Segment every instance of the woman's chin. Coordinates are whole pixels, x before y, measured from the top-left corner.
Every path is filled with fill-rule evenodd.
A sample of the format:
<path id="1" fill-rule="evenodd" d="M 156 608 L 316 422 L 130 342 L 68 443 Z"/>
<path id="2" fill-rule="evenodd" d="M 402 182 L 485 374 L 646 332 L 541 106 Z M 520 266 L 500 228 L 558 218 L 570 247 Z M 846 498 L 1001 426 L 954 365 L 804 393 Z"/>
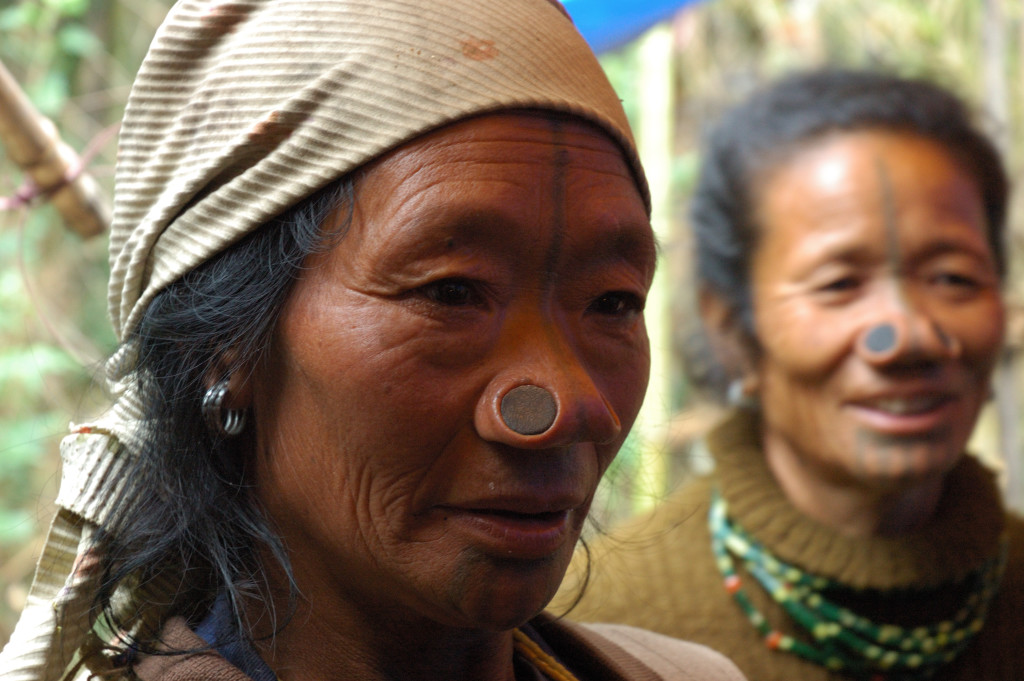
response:
<path id="1" fill-rule="evenodd" d="M 459 593 L 452 593 L 451 597 L 460 600 L 459 609 L 463 618 L 463 625 L 489 631 L 505 631 L 521 626 L 542 611 L 554 596 L 564 574 L 564 565 L 559 561 L 549 560 L 545 566 L 506 565 L 492 573 L 485 582 L 476 583 L 475 588 L 461 588 Z"/>
<path id="2" fill-rule="evenodd" d="M 916 448 L 911 446 L 898 451 L 889 450 L 886 457 L 878 461 L 870 462 L 862 469 L 865 480 L 882 491 L 889 490 L 896 491 L 910 489 L 942 478 L 954 468 L 962 457 L 962 452 L 921 446 Z"/>

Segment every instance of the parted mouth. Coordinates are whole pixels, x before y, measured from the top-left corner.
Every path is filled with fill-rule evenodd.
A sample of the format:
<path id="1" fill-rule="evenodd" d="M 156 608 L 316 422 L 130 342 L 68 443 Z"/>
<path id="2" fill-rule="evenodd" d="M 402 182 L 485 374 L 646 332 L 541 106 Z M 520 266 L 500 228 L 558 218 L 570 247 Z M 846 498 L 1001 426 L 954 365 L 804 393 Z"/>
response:
<path id="1" fill-rule="evenodd" d="M 569 511 L 565 510 L 533 512 L 515 511 L 499 509 L 466 509 L 470 512 L 478 514 L 513 520 L 535 521 L 546 522 L 561 520 Z"/>
<path id="2" fill-rule="evenodd" d="M 501 517 L 512 517 L 533 518 L 546 516 L 551 517 L 563 515 L 571 511 L 579 505 L 566 499 L 510 499 L 503 498 L 499 499 L 478 500 L 473 502 L 452 504 L 447 506 L 453 510 L 476 514 L 491 515 Z"/>
<path id="3" fill-rule="evenodd" d="M 467 507 L 447 507 L 446 519 L 450 531 L 459 533 L 471 543 L 492 554 L 507 559 L 535 560 L 548 558 L 566 547 L 568 542 L 574 541 L 575 523 L 571 522 L 571 510 L 515 510 L 507 508 Z"/>
<path id="4" fill-rule="evenodd" d="M 860 406 L 895 415 L 913 415 L 927 413 L 939 408 L 949 402 L 953 398 L 947 394 L 927 394 L 923 395 L 905 396 L 898 397 L 894 396 L 880 397 L 857 402 Z"/>
<path id="5" fill-rule="evenodd" d="M 514 517 L 531 518 L 560 516 L 571 512 L 587 501 L 582 492 L 569 485 L 558 485 L 540 491 L 534 490 L 526 491 L 520 490 L 504 492 L 499 491 L 495 494 L 485 494 L 444 502 L 443 506 L 456 511 L 505 517 Z"/>

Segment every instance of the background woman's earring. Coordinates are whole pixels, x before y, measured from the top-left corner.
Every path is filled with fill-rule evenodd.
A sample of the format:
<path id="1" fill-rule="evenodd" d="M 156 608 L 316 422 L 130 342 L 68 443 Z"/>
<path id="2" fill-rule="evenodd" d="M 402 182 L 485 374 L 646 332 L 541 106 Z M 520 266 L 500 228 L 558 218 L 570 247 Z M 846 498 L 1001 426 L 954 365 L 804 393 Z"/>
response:
<path id="1" fill-rule="evenodd" d="M 741 378 L 735 378 L 728 384 L 726 395 L 726 401 L 729 406 L 737 408 L 750 409 L 755 409 L 759 406 L 759 402 L 756 396 L 752 393 L 748 380 Z"/>
<path id="2" fill-rule="evenodd" d="M 205 422 L 210 430 L 224 437 L 233 437 L 238 435 L 243 431 L 246 421 L 246 412 L 242 410 L 223 410 L 223 403 L 228 391 L 229 381 L 225 377 L 206 392 L 203 398 L 201 409 Z"/>

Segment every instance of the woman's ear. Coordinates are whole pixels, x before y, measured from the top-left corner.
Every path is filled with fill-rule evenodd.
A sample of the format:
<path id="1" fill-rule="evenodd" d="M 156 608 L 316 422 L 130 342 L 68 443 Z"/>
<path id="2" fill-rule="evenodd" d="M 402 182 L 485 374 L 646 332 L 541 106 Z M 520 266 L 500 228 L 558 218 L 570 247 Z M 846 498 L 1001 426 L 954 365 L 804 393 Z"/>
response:
<path id="1" fill-rule="evenodd" d="M 712 353 L 734 383 L 739 383 L 742 395 L 746 397 L 755 397 L 759 387 L 755 343 L 748 330 L 744 328 L 739 311 L 715 291 L 704 288 L 700 292 L 698 301 L 699 311 Z"/>
<path id="2" fill-rule="evenodd" d="M 223 408 L 233 410 L 246 410 L 252 407 L 253 396 L 252 391 L 252 370 L 246 363 L 238 361 L 237 350 L 229 349 L 219 353 L 212 367 L 207 371 L 204 381 L 204 389 L 208 391 L 222 381 L 227 380 L 228 384 L 223 403 Z"/>

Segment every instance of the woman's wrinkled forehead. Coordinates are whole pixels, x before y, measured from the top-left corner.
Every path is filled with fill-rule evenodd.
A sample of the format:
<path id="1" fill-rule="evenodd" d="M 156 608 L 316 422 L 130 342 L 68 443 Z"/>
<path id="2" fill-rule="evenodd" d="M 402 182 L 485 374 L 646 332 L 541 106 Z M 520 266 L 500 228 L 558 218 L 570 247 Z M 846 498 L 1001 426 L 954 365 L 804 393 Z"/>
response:
<path id="1" fill-rule="evenodd" d="M 110 312 L 117 332 L 125 339 L 157 291 L 309 195 L 391 149 L 447 123 L 482 113 L 512 109 L 539 109 L 566 113 L 597 124 L 621 146 L 646 202 L 647 187 L 622 107 L 595 57 L 556 2 L 545 0 L 353 0 L 313 3 L 303 0 L 242 0 L 230 2 L 179 2 L 161 27 L 133 87 L 122 128 L 111 239 Z"/>

